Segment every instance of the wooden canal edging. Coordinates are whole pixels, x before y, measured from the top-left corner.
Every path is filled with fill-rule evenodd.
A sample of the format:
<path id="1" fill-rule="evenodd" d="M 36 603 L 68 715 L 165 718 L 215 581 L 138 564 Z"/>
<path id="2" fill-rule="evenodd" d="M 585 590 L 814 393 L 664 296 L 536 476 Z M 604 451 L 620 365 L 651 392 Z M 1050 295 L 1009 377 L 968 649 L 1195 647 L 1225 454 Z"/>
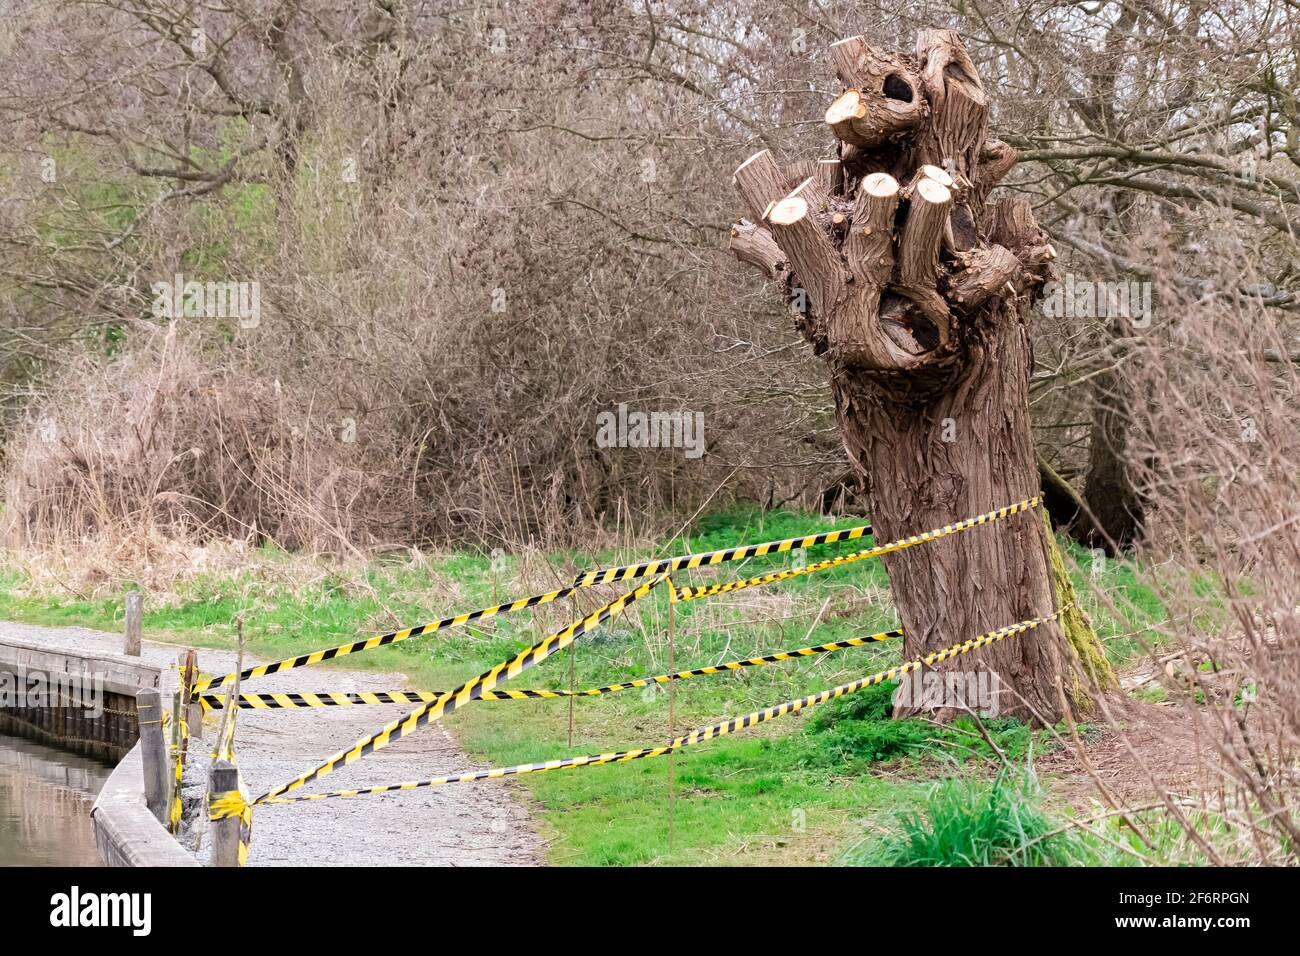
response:
<path id="1" fill-rule="evenodd" d="M 110 760 L 121 760 L 138 740 L 135 696 L 141 688 L 158 688 L 161 676 L 159 668 L 115 655 L 101 655 L 56 648 L 7 638 L 0 642 L 0 676 L 12 688 L 28 675 L 41 675 L 47 701 L 29 706 L 24 702 L 0 701 L 0 730 L 14 730 L 59 748 Z"/>
<path id="2" fill-rule="evenodd" d="M 157 693 L 162 681 L 162 670 L 133 656 L 96 653 L 48 646 L 7 637 L 0 640 L 0 680 L 15 696 L 0 696 L 0 729 L 35 738 L 53 746 L 118 762 L 90 811 L 92 827 L 101 858 L 108 866 L 198 866 L 197 862 L 175 839 L 146 803 L 142 752 L 137 711 L 137 694 L 142 691 Z M 26 691 L 31 675 L 39 675 L 41 692 L 32 696 Z"/>
<path id="3" fill-rule="evenodd" d="M 196 867 L 201 864 L 182 847 L 147 806 L 142 785 L 143 767 L 140 747 L 136 745 L 118 765 L 104 785 L 92 809 L 92 826 L 100 855 L 106 865 L 112 867 Z"/>

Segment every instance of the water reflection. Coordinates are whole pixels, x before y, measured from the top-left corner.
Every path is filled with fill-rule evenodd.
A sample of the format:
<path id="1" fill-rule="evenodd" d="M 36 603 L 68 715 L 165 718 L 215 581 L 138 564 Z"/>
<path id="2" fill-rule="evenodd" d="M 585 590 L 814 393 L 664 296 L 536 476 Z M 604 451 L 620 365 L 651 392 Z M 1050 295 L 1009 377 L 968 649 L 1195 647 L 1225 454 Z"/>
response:
<path id="1" fill-rule="evenodd" d="M 111 768 L 93 759 L 64 752 L 27 739 L 0 734 L 0 866 L 40 866 L 44 865 L 93 866 L 100 863 L 90 826 L 90 809 Z"/>

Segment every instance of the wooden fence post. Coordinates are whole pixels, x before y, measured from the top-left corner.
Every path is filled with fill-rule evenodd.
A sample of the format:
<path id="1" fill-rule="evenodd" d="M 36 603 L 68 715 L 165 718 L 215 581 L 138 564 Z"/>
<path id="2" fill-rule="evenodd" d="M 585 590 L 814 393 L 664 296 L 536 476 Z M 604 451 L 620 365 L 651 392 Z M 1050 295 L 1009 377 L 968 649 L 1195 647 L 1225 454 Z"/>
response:
<path id="1" fill-rule="evenodd" d="M 137 657 L 141 655 L 143 596 L 139 591 L 130 591 L 125 596 L 125 627 L 124 654 Z"/>
<path id="2" fill-rule="evenodd" d="M 157 689 L 145 688 L 136 693 L 137 716 L 143 768 L 143 779 L 146 802 L 149 809 L 161 823 L 166 824 L 169 816 L 170 798 L 170 777 L 167 751 L 162 722 L 163 714 L 160 694 Z"/>
<path id="3" fill-rule="evenodd" d="M 210 865 L 217 867 L 238 867 L 239 855 L 241 820 L 237 815 L 219 820 L 211 821 L 211 852 Z M 235 791 L 239 786 L 239 776 L 237 768 L 228 760 L 218 759 L 213 761 L 209 773 L 209 795 Z"/>

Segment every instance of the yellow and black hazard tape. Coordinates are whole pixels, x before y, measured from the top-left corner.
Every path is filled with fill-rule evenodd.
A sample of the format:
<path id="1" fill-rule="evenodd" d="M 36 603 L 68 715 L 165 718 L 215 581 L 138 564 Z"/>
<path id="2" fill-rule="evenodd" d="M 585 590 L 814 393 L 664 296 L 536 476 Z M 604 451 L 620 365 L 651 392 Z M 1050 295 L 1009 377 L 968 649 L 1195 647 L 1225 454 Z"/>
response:
<path id="1" fill-rule="evenodd" d="M 214 822 L 236 816 L 241 820 L 237 863 L 241 867 L 245 865 L 249 854 L 253 816 L 253 811 L 242 785 L 242 776 L 239 789 L 209 794 L 209 820 Z"/>
<path id="2" fill-rule="evenodd" d="M 565 599 L 579 590 L 605 583 L 643 577 L 684 568 L 694 568 L 787 551 L 795 547 L 808 547 L 856 539 L 871 532 L 870 524 L 859 527 L 668 559 L 609 569 L 601 569 L 582 573 L 570 586 L 493 606 L 482 608 L 408 628 L 246 669 L 238 675 L 244 681 L 341 657 L 502 615 L 528 609 Z M 211 688 L 225 686 L 237 676 L 231 673 L 202 680 L 195 688 L 194 697 Z"/>
<path id="3" fill-rule="evenodd" d="M 240 693 L 239 698 L 239 708 L 266 710 L 324 707 L 422 703 L 435 701 L 446 692 L 434 691 L 402 691 L 376 692 L 303 692 L 281 693 Z M 199 700 L 205 712 L 226 709 L 227 694 L 205 694 Z M 484 699 L 497 699 L 485 694 Z"/>
<path id="4" fill-rule="evenodd" d="M 594 569 L 580 574 L 574 579 L 573 587 L 586 587 L 598 584 L 626 581 L 642 577 L 739 561 L 776 553 L 783 553 L 796 548 L 806 548 L 858 539 L 873 532 L 870 524 L 852 528 L 778 540 L 762 543 L 608 568 Z"/>
<path id="5" fill-rule="evenodd" d="M 182 820 L 183 812 L 182 790 L 184 761 L 188 752 L 190 736 L 190 729 L 183 715 L 187 688 L 195 683 L 195 674 L 191 673 L 188 667 L 177 667 L 181 687 L 177 699 L 180 703 L 180 714 L 177 729 L 176 744 L 173 755 L 174 763 L 174 786 L 168 821 L 170 832 L 177 833 Z"/>
<path id="6" fill-rule="evenodd" d="M 1017 623 L 833 688 L 700 728 L 678 737 L 664 746 L 582 756 L 461 773 L 424 780 L 366 788 L 297 795 L 257 801 L 271 803 L 290 803 L 378 794 L 572 768 L 622 762 L 664 756 L 685 748 L 761 724 L 896 678 L 913 671 L 938 664 L 1057 619 L 1074 605 L 1068 604 L 1051 615 Z"/>
<path id="7" fill-rule="evenodd" d="M 788 550 L 857 539 L 871 532 L 870 524 L 858 527 L 722 550 L 585 572 L 571 585 L 560 589 L 382 634 L 365 639 L 245 669 L 241 672 L 207 678 L 197 683 L 193 692 L 194 700 L 208 689 L 224 687 L 236 678 L 249 680 L 346 656 L 501 615 L 531 608 L 564 599 L 581 589 L 615 581 L 623 581 L 676 570 L 710 566 Z M 746 580 L 695 588 L 674 588 L 674 598 L 690 600 L 784 580 L 890 552 L 954 533 L 1035 506 L 1040 500 L 1036 498 L 880 547 L 843 556 L 800 569 L 791 569 Z"/>
<path id="8" fill-rule="evenodd" d="M 568 646 L 585 633 L 618 616 L 630 605 L 643 598 L 668 579 L 665 575 L 645 583 L 516 655 L 409 713 L 389 723 L 377 733 L 361 739 L 348 748 L 337 753 L 306 773 L 259 796 L 253 803 L 258 804 L 333 772 L 338 766 L 349 764 L 432 722 L 481 697 L 485 693 Z"/>
<path id="9" fill-rule="evenodd" d="M 234 768 L 234 790 L 209 792 L 208 820 L 215 822 L 237 816 L 240 822 L 239 826 L 236 864 L 240 867 L 245 866 L 249 855 L 253 820 L 253 812 L 238 765 L 235 749 L 235 740 L 237 709 L 233 709 L 222 715 L 212 756 L 214 763 L 224 762 Z M 241 680 L 240 672 L 235 675 L 232 693 L 237 696 L 240 692 Z M 242 664 L 243 650 L 241 638 L 237 667 Z"/>
<path id="10" fill-rule="evenodd" d="M 570 586 L 561 589 L 520 599 L 515 601 L 484 608 L 345 644 L 245 669 L 237 675 L 233 673 L 206 679 L 197 685 L 194 692 L 195 698 L 210 688 L 224 686 L 238 677 L 242 680 L 248 680 L 322 662 L 387 645 L 393 644 L 438 631 L 460 627 L 472 622 L 561 600 L 580 590 L 580 586 Z"/>
<path id="11" fill-rule="evenodd" d="M 232 817 L 238 817 L 240 822 L 237 863 L 240 867 L 245 866 L 250 850 L 253 819 L 253 809 L 244 785 L 242 775 L 238 770 L 238 762 L 234 747 L 235 713 L 223 716 L 216 746 L 212 754 L 213 759 L 227 762 L 236 768 L 236 790 L 209 793 L 209 820 L 214 822 Z"/>
<path id="12" fill-rule="evenodd" d="M 485 692 L 480 699 L 488 701 L 555 699 L 574 697 L 593 697 L 707 675 L 727 673 L 737 670 L 873 644 L 902 636 L 903 631 L 896 629 L 867 636 L 847 639 L 677 672 L 636 679 L 620 683 L 578 690 L 501 690 Z M 241 709 L 283 709 L 432 702 L 447 693 L 442 691 L 394 691 L 390 692 L 308 692 L 241 694 L 238 702 Z M 224 709 L 226 696 L 214 694 L 199 698 L 205 710 Z"/>
<path id="13" fill-rule="evenodd" d="M 174 767 L 174 785 L 168 820 L 169 828 L 173 834 L 178 831 L 183 813 L 182 793 L 183 761 L 183 755 L 187 752 L 189 737 L 189 727 L 182 717 L 179 722 L 179 743 L 174 749 L 173 759 Z"/>
<path id="14" fill-rule="evenodd" d="M 1036 507 L 1041 501 L 1039 495 L 1017 503 L 932 530 L 864 550 L 832 558 L 800 568 L 789 568 L 749 578 L 695 587 L 675 587 L 675 600 L 688 601 L 730 593 L 747 588 L 774 583 L 898 551 L 995 521 Z"/>

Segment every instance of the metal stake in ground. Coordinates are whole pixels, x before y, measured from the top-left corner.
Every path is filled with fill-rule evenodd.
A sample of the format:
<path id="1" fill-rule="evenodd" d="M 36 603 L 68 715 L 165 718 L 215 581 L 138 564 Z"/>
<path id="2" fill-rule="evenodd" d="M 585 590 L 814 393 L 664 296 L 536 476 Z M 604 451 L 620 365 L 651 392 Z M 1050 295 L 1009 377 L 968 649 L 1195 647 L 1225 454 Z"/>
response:
<path id="1" fill-rule="evenodd" d="M 576 642 L 569 648 L 569 688 L 570 694 L 567 705 L 567 746 L 572 749 L 574 742 L 575 718 L 575 692 L 577 688 L 576 677 L 576 658 L 578 651 Z M 580 592 L 576 598 L 575 603 L 585 614 L 589 613 L 589 609 L 592 605 L 587 594 Z"/>
<path id="2" fill-rule="evenodd" d="M 675 802 L 675 753 L 669 753 L 668 758 L 668 806 L 667 847 L 670 854 L 673 849 Z M 675 618 L 676 588 L 669 578 L 668 631 L 668 673 L 676 673 L 675 652 Z M 676 682 L 668 684 L 668 730 L 667 739 L 674 739 Z"/>
<path id="3" fill-rule="evenodd" d="M 569 749 L 573 748 L 574 726 L 574 714 L 576 683 L 576 659 L 578 646 L 576 642 L 569 649 L 569 682 L 568 713 L 567 718 L 568 724 L 567 733 Z"/>

